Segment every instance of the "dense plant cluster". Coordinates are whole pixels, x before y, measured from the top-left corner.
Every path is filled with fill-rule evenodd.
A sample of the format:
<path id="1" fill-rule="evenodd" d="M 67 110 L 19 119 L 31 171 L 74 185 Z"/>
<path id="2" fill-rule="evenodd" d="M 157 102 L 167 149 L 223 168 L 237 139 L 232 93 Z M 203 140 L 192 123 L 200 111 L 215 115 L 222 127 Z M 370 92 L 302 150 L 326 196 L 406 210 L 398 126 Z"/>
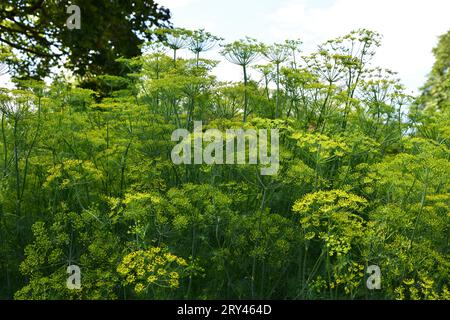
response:
<path id="1" fill-rule="evenodd" d="M 57 76 L 49 86 L 42 82 L 20 81 L 15 89 L 0 89 L 1 134 L 0 145 L 0 297 L 22 299 L 224 299 L 231 298 L 284 299 L 450 299 L 449 205 L 450 137 L 448 86 L 448 51 L 436 49 L 438 63 L 419 99 L 408 96 L 393 71 L 372 67 L 371 61 L 381 37 L 370 30 L 359 30 L 320 45 L 316 52 L 302 57 L 300 40 L 269 46 L 250 38 L 223 46 L 222 55 L 243 69 L 242 83 L 220 82 L 211 74 L 218 62 L 203 58 L 203 53 L 222 40 L 205 31 L 158 30 L 165 42 L 151 45 L 143 56 L 118 60 L 127 76 L 98 76 L 102 91 L 94 92 Z M 193 129 L 193 122 L 202 120 L 205 128 L 279 129 L 280 136 L 280 167 L 277 175 L 261 176 L 258 165 L 175 165 L 171 159 L 171 133 L 178 128 Z M 82 273 L 82 290 L 70 290 L 66 287 L 67 265 L 79 265 Z M 368 290 L 366 269 L 373 264 L 381 269 L 381 290 Z M 193 59 L 180 58 L 176 51 L 187 48 L 192 51 Z"/>

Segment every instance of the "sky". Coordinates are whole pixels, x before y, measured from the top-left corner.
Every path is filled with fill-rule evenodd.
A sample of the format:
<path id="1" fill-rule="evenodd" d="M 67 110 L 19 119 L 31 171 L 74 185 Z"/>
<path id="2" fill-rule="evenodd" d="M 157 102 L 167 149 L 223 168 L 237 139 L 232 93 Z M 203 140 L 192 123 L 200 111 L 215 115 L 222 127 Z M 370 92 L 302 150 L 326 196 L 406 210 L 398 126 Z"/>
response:
<path id="1" fill-rule="evenodd" d="M 438 36 L 450 30 L 450 0 L 156 0 L 159 4 L 171 9 L 173 26 L 191 29 L 204 29 L 230 42 L 248 36 L 253 37 L 267 44 L 282 42 L 287 39 L 301 39 L 303 54 L 308 54 L 315 50 L 319 44 L 327 40 L 344 35 L 353 30 L 360 28 L 367 28 L 383 34 L 382 44 L 373 60 L 373 65 L 396 71 L 409 92 L 415 94 L 425 81 L 427 73 L 431 70 L 434 60 L 431 50 L 437 45 Z M 241 69 L 225 60 L 218 54 L 219 48 L 205 54 L 204 57 L 224 61 L 213 71 L 220 80 L 238 81 L 242 78 Z M 0 77 L 0 87 L 6 83 L 8 77 Z M 189 53 L 185 52 L 180 55 L 187 57 Z M 254 78 L 259 76 L 253 73 Z"/>
<path id="2" fill-rule="evenodd" d="M 438 36 L 450 30 L 450 0 L 156 0 L 159 4 L 171 9 L 173 26 L 191 29 L 203 28 L 215 35 L 225 38 L 226 43 L 248 36 L 253 37 L 267 44 L 281 42 L 287 39 L 301 39 L 303 54 L 307 54 L 315 50 L 320 43 L 346 34 L 355 29 L 367 28 L 383 34 L 382 44 L 373 60 L 373 66 L 377 66 L 397 72 L 409 93 L 416 93 L 425 81 L 427 73 L 431 70 L 434 60 L 431 49 L 437 45 Z M 220 80 L 238 80 L 242 78 L 240 68 L 222 60 L 217 50 L 206 53 L 205 57 L 224 61 L 214 71 Z"/>

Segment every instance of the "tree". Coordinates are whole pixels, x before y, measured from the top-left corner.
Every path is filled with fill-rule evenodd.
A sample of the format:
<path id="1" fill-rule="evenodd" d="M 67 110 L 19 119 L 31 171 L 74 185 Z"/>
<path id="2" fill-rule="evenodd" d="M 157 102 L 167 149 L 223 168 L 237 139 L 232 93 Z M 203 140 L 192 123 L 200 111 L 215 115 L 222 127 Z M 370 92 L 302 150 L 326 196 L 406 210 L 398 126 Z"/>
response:
<path id="1" fill-rule="evenodd" d="M 11 53 L 9 47 L 4 46 L 0 45 L 0 76 L 1 76 L 7 73 L 9 68 L 8 67 L 7 62 L 11 57 Z"/>
<path id="2" fill-rule="evenodd" d="M 72 2 L 68 0 L 56 1 L 33 0 L 29 1 L 11 0 L 5 0 L 0 3 L 0 43 L 7 45 L 16 50 L 21 58 L 21 63 L 11 64 L 12 69 L 17 75 L 24 76 L 42 77 L 48 74 L 52 66 L 60 65 L 60 61 L 66 61 L 65 66 L 69 68 L 76 74 L 80 76 L 90 76 L 100 74 L 120 75 L 120 65 L 115 60 L 121 56 L 129 58 L 139 55 L 140 51 L 139 47 L 145 39 L 150 40 L 154 39 L 153 34 L 143 32 L 152 27 L 169 27 L 170 12 L 167 8 L 161 7 L 153 0 L 114 1 L 108 0 L 91 1 L 87 0 L 80 0 L 76 3 L 81 11 L 81 29 L 67 29 L 66 22 L 70 15 L 65 10 Z"/>
<path id="3" fill-rule="evenodd" d="M 435 63 L 429 75 L 427 82 L 421 90 L 421 94 L 413 106 L 410 114 L 410 118 L 414 123 L 420 135 L 434 140 L 440 143 L 446 143 L 448 147 L 450 144 L 450 134 L 447 129 L 450 123 L 450 43 L 450 31 L 440 37 L 438 45 L 433 50 L 435 57 Z"/>

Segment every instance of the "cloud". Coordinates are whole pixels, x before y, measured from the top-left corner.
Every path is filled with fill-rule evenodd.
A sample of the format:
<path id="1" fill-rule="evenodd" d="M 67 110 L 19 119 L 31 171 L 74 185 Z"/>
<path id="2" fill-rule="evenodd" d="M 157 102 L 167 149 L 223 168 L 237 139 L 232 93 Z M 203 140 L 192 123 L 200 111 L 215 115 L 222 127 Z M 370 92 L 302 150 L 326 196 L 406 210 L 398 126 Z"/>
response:
<path id="1" fill-rule="evenodd" d="M 312 49 L 312 44 L 316 45 L 326 40 L 345 34 L 354 29 L 365 28 L 380 32 L 383 36 L 382 46 L 379 50 L 374 61 L 378 65 L 398 71 L 400 76 L 411 90 L 415 90 L 424 82 L 426 73 L 430 70 L 433 62 L 431 50 L 436 44 L 437 37 L 450 29 L 450 23 L 448 17 L 450 10 L 450 1 L 446 0 L 363 0 L 335 0 L 327 5 L 317 5 L 321 1 L 303 0 L 289 0 L 281 3 L 279 8 L 267 17 L 270 35 L 280 41 L 286 38 L 302 38 L 308 51 Z"/>
<path id="2" fill-rule="evenodd" d="M 424 82 L 427 74 L 431 69 L 434 60 L 431 51 L 437 42 L 437 37 L 450 29 L 450 21 L 448 17 L 450 6 L 450 0 L 229 0 L 225 2 L 218 0 L 160 0 L 159 3 L 172 9 L 175 26 L 191 28 L 204 28 L 215 34 L 226 37 L 226 42 L 249 35 L 265 42 L 281 42 L 287 39 L 301 38 L 304 43 L 303 48 L 306 53 L 310 52 L 323 41 L 347 34 L 351 29 L 366 28 L 380 32 L 383 36 L 382 47 L 378 49 L 373 64 L 397 71 L 409 91 L 416 91 Z M 228 62 L 222 62 L 215 72 L 221 79 L 241 80 L 241 75 L 238 68 L 231 67 Z M 216 59 L 219 55 L 211 55 Z"/>

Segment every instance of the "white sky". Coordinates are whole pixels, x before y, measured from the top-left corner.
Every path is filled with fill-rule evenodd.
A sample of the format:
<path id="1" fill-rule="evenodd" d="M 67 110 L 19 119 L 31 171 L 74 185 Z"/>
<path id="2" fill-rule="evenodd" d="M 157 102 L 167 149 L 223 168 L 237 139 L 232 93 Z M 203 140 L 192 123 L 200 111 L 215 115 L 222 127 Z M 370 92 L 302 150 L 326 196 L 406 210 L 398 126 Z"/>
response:
<path id="1" fill-rule="evenodd" d="M 315 49 L 317 45 L 326 40 L 347 34 L 349 31 L 360 28 L 367 28 L 383 34 L 382 46 L 378 50 L 374 60 L 374 65 L 396 71 L 410 92 L 415 92 L 424 82 L 434 60 L 431 50 L 437 43 L 437 37 L 450 29 L 450 0 L 156 0 L 159 4 L 168 7 L 172 12 L 172 20 L 175 27 L 183 27 L 193 29 L 204 28 L 215 35 L 223 37 L 228 42 L 248 35 L 268 44 L 275 42 L 282 42 L 286 39 L 300 39 L 304 42 L 302 49 L 305 54 Z M 222 62 L 215 72 L 221 80 L 238 80 L 242 77 L 239 68 L 227 62 Z M 215 51 L 203 55 L 208 58 L 221 59 Z"/>
<path id="2" fill-rule="evenodd" d="M 374 59 L 374 65 L 396 71 L 410 92 L 415 92 L 424 82 L 427 74 L 430 70 L 434 61 L 431 50 L 437 43 L 437 37 L 450 29 L 450 0 L 155 0 L 161 5 L 168 7 L 172 12 L 172 20 L 175 26 L 193 29 L 204 28 L 215 35 L 223 37 L 227 42 L 250 36 L 268 44 L 275 42 L 282 42 L 286 39 L 301 39 L 304 43 L 302 47 L 304 55 L 311 52 L 323 41 L 345 34 L 354 29 L 368 28 L 383 34 L 382 45 Z M 240 80 L 242 77 L 240 68 L 224 61 L 216 68 L 215 73 L 220 80 Z M 222 60 L 216 50 L 207 53 L 203 57 Z M 7 81 L 6 77 L 0 77 L 0 87 Z"/>

